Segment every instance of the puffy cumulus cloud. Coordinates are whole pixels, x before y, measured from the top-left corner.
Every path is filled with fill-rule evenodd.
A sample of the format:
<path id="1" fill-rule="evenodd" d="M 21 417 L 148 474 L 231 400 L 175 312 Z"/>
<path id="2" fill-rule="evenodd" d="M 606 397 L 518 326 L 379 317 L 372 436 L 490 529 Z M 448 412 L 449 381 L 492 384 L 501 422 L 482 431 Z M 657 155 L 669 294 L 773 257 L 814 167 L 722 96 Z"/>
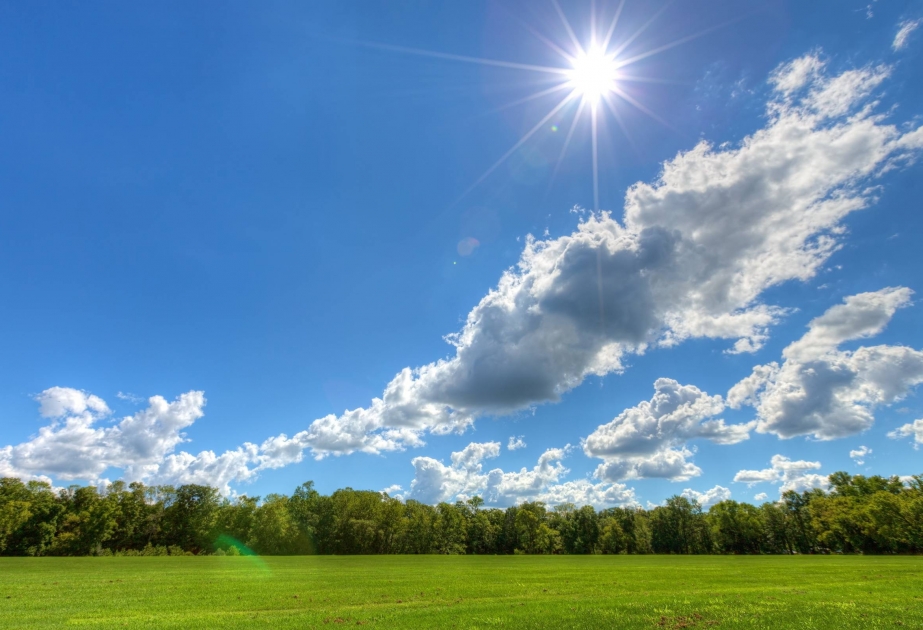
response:
<path id="1" fill-rule="evenodd" d="M 38 434 L 29 441 L 5 448 L 2 457 L 8 469 L 20 476 L 49 474 L 61 479 L 78 479 L 95 480 L 110 466 L 124 469 L 127 477 L 144 477 L 151 466 L 156 467 L 184 439 L 182 431 L 203 415 L 205 400 L 203 392 L 190 391 L 170 403 L 160 396 L 151 397 L 147 408 L 111 426 L 98 426 L 98 421 L 111 413 L 102 399 L 78 390 L 54 386 L 37 395 L 41 415 L 51 419 L 51 423 L 39 429 Z"/>
<path id="2" fill-rule="evenodd" d="M 755 501 L 767 501 L 769 497 L 767 493 L 763 492 L 762 492 L 755 495 L 754 498 Z"/>
<path id="3" fill-rule="evenodd" d="M 556 485 L 559 480 L 570 472 L 562 462 L 572 448 L 568 445 L 563 448 L 554 448 L 546 450 L 539 458 L 537 464 L 531 469 L 524 467 L 519 471 L 505 472 L 499 468 L 489 471 L 484 492 L 484 501 L 496 505 L 509 505 L 531 500 L 542 500 L 541 496 L 548 488 Z"/>
<path id="4" fill-rule="evenodd" d="M 587 480 L 560 481 L 570 472 L 562 462 L 572 447 L 547 449 L 540 457 L 534 467 L 508 472 L 498 468 L 485 471 L 483 462 L 500 455 L 500 444 L 496 442 L 470 444 L 461 451 L 452 453 L 450 465 L 429 457 L 417 457 L 412 460 L 415 476 L 405 497 L 432 504 L 444 501 L 464 500 L 476 495 L 481 496 L 487 504 L 506 506 L 534 500 L 555 504 L 568 502 L 583 505 L 606 506 L 635 504 L 634 491 L 621 484 L 605 483 L 593 483 Z"/>
<path id="5" fill-rule="evenodd" d="M 101 417 L 111 413 L 105 402 L 99 397 L 77 389 L 56 386 L 45 390 L 34 398 L 40 404 L 39 411 L 43 418 L 61 418 L 68 415 L 88 415 L 92 417 Z"/>
<path id="6" fill-rule="evenodd" d="M 693 454 L 685 445 L 692 439 L 704 439 L 720 444 L 733 444 L 747 439 L 754 423 L 730 425 L 714 417 L 724 411 L 725 403 L 720 395 L 710 396 L 693 385 L 682 385 L 673 379 L 661 378 L 654 383 L 655 394 L 651 399 L 625 410 L 609 423 L 600 426 L 582 442 L 584 451 L 588 456 L 604 459 L 595 472 L 597 478 L 609 481 L 637 478 L 658 477 L 681 481 L 701 474 L 701 469 L 686 459 Z"/>
<path id="7" fill-rule="evenodd" d="M 317 457 L 360 451 L 376 453 L 419 444 L 427 432 L 464 431 L 479 415 L 507 413 L 557 399 L 589 376 L 621 371 L 626 355 L 643 352 L 653 344 L 672 345 L 694 336 L 731 340 L 730 352 L 750 352 L 762 346 L 769 328 L 786 310 L 759 301 L 764 290 L 784 282 L 811 278 L 840 243 L 842 218 L 874 201 L 874 189 L 867 182 L 913 156 L 923 145 L 923 132 L 917 129 L 902 130 L 874 111 L 872 94 L 888 75 L 888 68 L 868 66 L 831 76 L 816 53 L 781 66 L 770 79 L 775 90 L 767 108 L 768 124 L 735 146 L 716 148 L 704 142 L 666 162 L 657 180 L 628 188 L 621 220 L 606 212 L 584 217 L 575 232 L 558 238 L 528 238 L 519 261 L 470 312 L 461 330 L 446 337 L 454 347 L 453 356 L 418 368 L 403 370 L 368 407 L 320 419 L 294 437 Z M 661 457 L 664 471 L 685 457 L 678 451 Z"/>
<path id="8" fill-rule="evenodd" d="M 508 441 L 507 446 L 507 450 L 517 450 L 523 448 L 527 446 L 524 440 L 524 436 L 511 436 Z"/>
<path id="9" fill-rule="evenodd" d="M 699 504 L 703 509 L 707 509 L 713 505 L 722 501 L 731 499 L 731 492 L 728 488 L 717 485 L 712 488 L 703 492 L 696 491 L 692 489 L 685 489 L 680 495 Z"/>
<path id="10" fill-rule="evenodd" d="M 542 501 L 550 505 L 556 505 L 564 503 L 571 503 L 578 506 L 591 505 L 597 508 L 615 507 L 640 506 L 636 498 L 634 488 L 627 488 L 624 484 L 603 482 L 594 483 L 586 479 L 577 479 L 547 486 L 543 491 L 536 496 L 537 500 Z"/>
<path id="11" fill-rule="evenodd" d="M 843 304 L 834 306 L 810 323 L 806 334 L 783 350 L 783 363 L 757 366 L 751 375 L 732 387 L 727 396 L 730 406 L 752 405 L 756 408 L 758 420 L 757 431 L 785 438 L 806 435 L 823 440 L 836 439 L 864 431 L 874 424 L 874 407 L 899 401 L 915 386 L 923 381 L 923 352 L 904 346 L 864 346 L 850 351 L 838 349 L 843 342 L 871 337 L 881 332 L 898 309 L 910 305 L 911 290 L 899 287 L 846 297 Z"/>
<path id="12" fill-rule="evenodd" d="M 904 49 L 908 43 L 908 39 L 912 32 L 917 29 L 923 20 L 907 20 L 900 23 L 896 34 L 892 43 L 892 47 L 894 51 L 898 51 Z"/>
<path id="13" fill-rule="evenodd" d="M 850 450 L 849 454 L 850 458 L 854 460 L 857 465 L 864 465 L 866 457 L 874 451 L 866 446 L 862 445 L 857 449 Z"/>
<path id="14" fill-rule="evenodd" d="M 888 433 L 888 437 L 895 439 L 899 439 L 911 437 L 914 439 L 916 448 L 923 443 L 923 419 L 918 419 L 910 423 L 908 423 Z"/>
<path id="15" fill-rule="evenodd" d="M 247 443 L 237 449 L 226 451 L 218 456 L 211 450 L 203 451 L 196 455 L 185 452 L 169 455 L 158 465 L 147 469 L 143 478 L 151 483 L 174 484 L 201 484 L 217 487 L 225 495 L 232 494 L 231 483 L 252 479 L 259 468 L 259 447 L 253 444 Z"/>
<path id="16" fill-rule="evenodd" d="M 734 482 L 745 483 L 749 486 L 761 483 L 780 483 L 780 495 L 785 492 L 791 490 L 798 492 L 813 488 L 821 488 L 826 489 L 829 485 L 828 477 L 810 472 L 821 468 L 821 463 L 801 460 L 794 461 L 787 457 L 777 454 L 772 457 L 770 468 L 759 470 L 741 470 L 734 476 Z"/>
<path id="17" fill-rule="evenodd" d="M 35 397 L 41 415 L 50 420 L 49 424 L 40 428 L 36 436 L 25 442 L 0 448 L 0 475 L 51 481 L 48 475 L 61 480 L 84 480 L 94 483 L 104 482 L 103 473 L 110 468 L 119 469 L 121 478 L 156 483 L 200 483 L 219 487 L 226 495 L 232 492 L 230 484 L 253 478 L 262 468 L 274 468 L 299 460 L 304 447 L 292 444 L 285 436 L 272 437 L 260 446 L 248 443 L 220 454 L 205 450 L 195 455 L 175 449 L 187 439 L 183 431 L 204 415 L 206 401 L 203 391 L 191 391 L 181 395 L 171 402 L 160 396 L 149 397 L 147 407 L 114 423 L 99 424 L 112 413 L 105 402 L 97 396 L 73 388 L 51 387 Z"/>
<path id="18" fill-rule="evenodd" d="M 487 481 L 487 475 L 482 472 L 482 462 L 486 459 L 498 457 L 500 453 L 500 442 L 488 442 L 486 443 L 471 443 L 461 451 L 451 453 L 451 465 L 444 464 L 438 460 L 428 457 L 416 457 L 411 462 L 415 470 L 415 475 L 410 487 L 408 498 L 431 504 L 449 500 L 460 496 L 466 498 L 483 491 Z"/>

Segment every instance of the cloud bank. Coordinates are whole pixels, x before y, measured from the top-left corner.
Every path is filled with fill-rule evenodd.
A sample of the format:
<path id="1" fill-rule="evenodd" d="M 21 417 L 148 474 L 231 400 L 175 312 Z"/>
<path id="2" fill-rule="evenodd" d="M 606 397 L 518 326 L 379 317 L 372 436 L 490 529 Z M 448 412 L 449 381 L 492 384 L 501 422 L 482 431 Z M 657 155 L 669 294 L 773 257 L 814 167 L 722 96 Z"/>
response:
<path id="1" fill-rule="evenodd" d="M 476 495 L 481 496 L 488 505 L 508 506 L 526 501 L 543 501 L 550 504 L 570 503 L 595 506 L 636 505 L 634 491 L 621 484 L 609 483 L 593 483 L 587 480 L 560 481 L 569 471 L 562 462 L 572 447 L 547 449 L 539 458 L 534 467 L 508 472 L 498 468 L 484 472 L 483 461 L 500 455 L 500 442 L 470 443 L 464 450 L 451 453 L 451 463 L 447 465 L 440 461 L 429 457 L 416 457 L 411 461 L 416 472 L 408 493 L 401 497 L 432 504 L 444 501 L 464 500 Z"/>
<path id="2" fill-rule="evenodd" d="M 556 238 L 528 238 L 518 264 L 504 273 L 497 285 L 471 310 L 461 330 L 447 337 L 455 355 L 417 368 L 404 368 L 368 406 L 319 418 L 294 436 L 278 435 L 258 445 L 248 443 L 222 454 L 173 452 L 182 441 L 181 430 L 202 415 L 202 392 L 188 392 L 171 403 L 160 397 L 150 398 L 148 408 L 112 427 L 96 426 L 106 410 L 88 396 L 71 400 L 59 392 L 47 410 L 52 423 L 29 442 L 0 449 L 0 467 L 11 474 L 30 475 L 46 472 L 65 478 L 91 477 L 110 466 L 144 479 L 212 483 L 227 489 L 229 483 L 249 479 L 260 470 L 299 462 L 307 451 L 317 458 L 357 452 L 380 453 L 422 445 L 425 435 L 465 431 L 479 416 L 505 414 L 557 399 L 590 376 L 622 371 L 625 358 L 654 346 L 670 346 L 692 338 L 725 339 L 732 353 L 758 350 L 785 309 L 759 300 L 765 289 L 790 281 L 812 278 L 841 243 L 844 217 L 873 203 L 876 190 L 868 184 L 886 171 L 911 161 L 923 145 L 923 128 L 903 130 L 876 112 L 874 94 L 890 73 L 887 66 L 868 66 L 832 75 L 817 53 L 781 65 L 770 77 L 772 92 L 766 108 L 766 125 L 734 146 L 716 148 L 705 141 L 665 162 L 659 176 L 651 183 L 638 182 L 627 190 L 621 220 L 603 212 L 583 219 L 574 233 Z M 786 436 L 808 432 L 824 438 L 840 435 L 831 423 L 815 418 L 813 426 L 800 425 L 774 409 L 767 377 L 758 375 L 760 430 Z M 664 438 L 658 447 L 662 476 L 685 478 L 696 473 L 679 438 Z M 615 464 L 603 479 L 654 474 L 629 462 L 631 452 L 605 452 L 630 443 L 620 436 L 616 446 L 599 445 L 599 453 Z M 849 359 L 881 365 L 881 349 Z M 500 481 L 496 496 L 515 496 Z M 857 416 L 846 433 L 869 423 Z M 700 421 L 699 432 L 720 426 Z M 579 491 L 601 491 L 587 481 Z"/>

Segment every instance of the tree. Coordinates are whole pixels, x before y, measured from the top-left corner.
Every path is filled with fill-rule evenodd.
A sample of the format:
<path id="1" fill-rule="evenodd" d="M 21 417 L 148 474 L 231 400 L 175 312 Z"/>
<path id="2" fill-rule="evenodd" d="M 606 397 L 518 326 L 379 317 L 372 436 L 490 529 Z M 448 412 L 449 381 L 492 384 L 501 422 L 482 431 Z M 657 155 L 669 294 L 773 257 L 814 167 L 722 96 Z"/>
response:
<path id="1" fill-rule="evenodd" d="M 711 526 L 712 536 L 719 550 L 725 553 L 742 554 L 751 554 L 760 553 L 763 547 L 764 529 L 760 511 L 752 505 L 731 500 L 726 500 L 713 505 L 707 514 Z"/>
<path id="2" fill-rule="evenodd" d="M 221 503 L 217 489 L 202 485 L 188 484 L 177 488 L 170 504 L 165 510 L 163 519 L 166 531 L 163 544 L 174 545 L 197 554 L 212 551 L 217 535 L 215 530 L 218 520 L 218 514 Z"/>

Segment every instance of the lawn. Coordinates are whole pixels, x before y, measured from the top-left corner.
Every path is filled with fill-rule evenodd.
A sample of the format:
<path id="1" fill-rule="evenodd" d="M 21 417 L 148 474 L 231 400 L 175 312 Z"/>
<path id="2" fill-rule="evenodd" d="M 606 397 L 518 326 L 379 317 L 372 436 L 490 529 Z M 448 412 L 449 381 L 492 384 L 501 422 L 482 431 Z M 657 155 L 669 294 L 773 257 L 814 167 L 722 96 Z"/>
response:
<path id="1" fill-rule="evenodd" d="M 87 628 L 312 628 L 363 625 L 380 628 L 720 628 L 923 628 L 923 557 L 553 556 L 423 556 L 321 557 L 0 558 L 0 628 Z"/>

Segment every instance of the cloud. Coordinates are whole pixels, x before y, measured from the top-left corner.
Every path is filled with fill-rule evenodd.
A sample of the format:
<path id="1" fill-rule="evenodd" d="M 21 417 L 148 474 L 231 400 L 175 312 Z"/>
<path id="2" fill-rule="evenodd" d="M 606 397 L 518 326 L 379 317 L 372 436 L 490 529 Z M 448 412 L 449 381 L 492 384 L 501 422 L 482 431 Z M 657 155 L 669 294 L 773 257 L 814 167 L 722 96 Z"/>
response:
<path id="1" fill-rule="evenodd" d="M 772 325 L 787 311 L 759 300 L 764 290 L 787 281 L 811 279 L 840 244 L 843 217 L 874 202 L 874 192 L 865 182 L 914 155 L 923 145 L 921 130 L 903 132 L 873 111 L 871 95 L 890 73 L 886 66 L 868 66 L 828 77 L 819 55 L 808 55 L 780 67 L 769 79 L 776 91 L 767 106 L 768 124 L 735 146 L 716 148 L 704 142 L 664 163 L 662 172 L 653 183 L 637 183 L 627 190 L 622 221 L 605 212 L 584 217 L 574 233 L 557 238 L 528 238 L 519 261 L 468 315 L 462 330 L 447 336 L 455 355 L 418 368 L 403 370 L 368 407 L 320 419 L 294 437 L 317 457 L 358 451 L 379 452 L 420 444 L 426 432 L 462 431 L 483 414 L 503 414 L 556 400 L 590 376 L 622 371 L 624 358 L 655 345 L 669 346 L 690 338 L 731 339 L 731 352 L 751 352 L 762 346 Z"/>
<path id="2" fill-rule="evenodd" d="M 45 390 L 34 398 L 40 405 L 39 412 L 43 418 L 61 418 L 69 414 L 89 417 L 104 416 L 111 413 L 105 402 L 98 397 L 81 390 L 56 386 Z"/>
<path id="3" fill-rule="evenodd" d="M 523 439 L 525 436 L 510 436 L 507 446 L 507 449 L 512 451 L 524 448 L 527 446 Z"/>
<path id="4" fill-rule="evenodd" d="M 868 448 L 869 447 L 862 445 L 858 449 L 850 450 L 849 455 L 855 462 L 858 465 L 864 465 L 866 456 L 872 453 L 872 449 Z"/>
<path id="5" fill-rule="evenodd" d="M 899 28 L 892 43 L 892 47 L 895 52 L 904 49 L 907 45 L 910 34 L 918 28 L 922 20 L 910 20 L 904 21 L 899 24 Z"/>
<path id="6" fill-rule="evenodd" d="M 486 459 L 494 458 L 500 455 L 500 442 L 488 442 L 486 443 L 471 443 L 461 451 L 452 453 L 449 466 L 431 457 L 417 457 L 410 461 L 416 471 L 407 497 L 425 503 L 432 504 L 453 499 L 462 494 L 466 498 L 484 491 L 488 476 L 482 472 L 482 462 Z"/>
<path id="7" fill-rule="evenodd" d="M 915 447 L 923 443 L 923 419 L 918 419 L 910 423 L 908 423 L 888 433 L 888 437 L 895 439 L 899 439 L 909 437 L 913 437 L 915 442 Z"/>
<path id="8" fill-rule="evenodd" d="M 144 402 L 144 398 L 128 392 L 117 391 L 116 396 L 117 398 L 134 404 L 139 404 Z"/>
<path id="9" fill-rule="evenodd" d="M 687 460 L 693 453 L 686 448 L 686 442 L 695 439 L 704 439 L 720 444 L 734 444 L 747 439 L 754 424 L 728 425 L 723 420 L 713 418 L 725 410 L 725 404 L 721 396 L 710 396 L 693 385 L 682 385 L 673 379 L 661 378 L 654 383 L 655 395 L 650 399 L 623 411 L 609 423 L 600 426 L 582 442 L 584 451 L 588 456 L 604 459 L 595 472 L 597 478 L 612 481 L 637 478 L 658 477 L 681 481 L 701 474 L 701 469 Z"/>
<path id="10" fill-rule="evenodd" d="M 406 498 L 432 504 L 444 501 L 463 500 L 475 495 L 481 496 L 487 504 L 504 506 L 535 500 L 553 504 L 569 502 L 581 505 L 607 506 L 635 504 L 634 491 L 621 484 L 593 483 L 587 480 L 560 481 L 569 471 L 562 462 L 571 449 L 569 445 L 563 448 L 548 449 L 540 457 L 534 467 L 508 472 L 498 468 L 484 472 L 483 461 L 499 456 L 500 444 L 496 442 L 470 444 L 461 451 L 452 453 L 450 465 L 429 457 L 416 457 L 411 462 L 415 470 L 415 475 Z"/>
<path id="11" fill-rule="evenodd" d="M 285 436 L 269 439 L 260 446 L 248 443 L 218 455 L 208 449 L 195 455 L 175 449 L 186 440 L 184 430 L 204 415 L 206 401 L 203 391 L 190 391 L 169 402 L 160 395 L 149 398 L 147 407 L 108 426 L 100 426 L 100 422 L 112 413 L 101 398 L 83 391 L 64 387 L 51 387 L 35 397 L 41 415 L 51 421 L 29 440 L 17 445 L 0 448 L 0 475 L 51 481 L 47 474 L 62 480 L 85 480 L 91 483 L 100 483 L 106 470 L 118 468 L 120 478 L 154 483 L 173 484 L 196 483 L 216 486 L 226 494 L 231 494 L 230 483 L 252 479 L 261 469 L 276 467 L 300 459 L 302 450 L 286 444 Z"/>
<path id="12" fill-rule="evenodd" d="M 104 427 L 96 426 L 99 420 L 110 414 L 108 406 L 98 397 L 79 390 L 53 386 L 37 396 L 42 417 L 51 419 L 51 424 L 40 428 L 37 436 L 24 443 L 6 448 L 2 457 L 10 470 L 24 476 L 45 473 L 63 479 L 79 479 L 96 480 L 109 466 L 124 469 L 127 477 L 144 477 L 148 471 L 162 463 L 165 456 L 184 440 L 182 431 L 203 415 L 204 393 L 195 391 L 184 394 L 171 403 L 159 396 L 150 397 L 148 408 L 126 417 L 113 426 Z"/>
<path id="13" fill-rule="evenodd" d="M 761 492 L 754 496 L 754 501 L 767 501 L 768 499 L 768 494 L 764 492 Z"/>
<path id="14" fill-rule="evenodd" d="M 448 358 L 401 371 L 368 406 L 318 418 L 302 432 L 270 438 L 260 446 L 247 444 L 226 453 L 170 454 L 160 464 L 175 477 L 185 465 L 196 478 L 244 479 L 262 469 L 295 463 L 308 451 L 316 458 L 358 452 L 379 453 L 423 445 L 425 435 L 465 431 L 479 416 L 505 414 L 556 400 L 591 376 L 623 371 L 625 358 L 654 346 L 671 346 L 693 338 L 728 339 L 730 352 L 751 352 L 759 348 L 786 309 L 760 301 L 765 290 L 785 282 L 810 280 L 840 245 L 843 218 L 874 203 L 876 188 L 868 183 L 887 171 L 912 160 L 923 146 L 923 128 L 903 130 L 875 112 L 873 94 L 890 73 L 886 66 L 867 66 L 831 76 L 817 53 L 780 66 L 769 78 L 774 89 L 767 105 L 767 124 L 734 146 L 701 143 L 667 161 L 655 181 L 636 183 L 627 190 L 621 219 L 607 212 L 584 216 L 573 233 L 557 238 L 527 238 L 518 263 L 504 273 L 495 287 L 470 311 L 461 330 L 446 337 L 454 351 Z M 67 399 L 51 394 L 47 413 L 72 413 L 37 439 L 46 442 L 67 431 L 88 442 L 88 451 L 111 440 L 90 419 L 104 412 L 87 399 Z M 7 465 L 74 475 L 91 473 L 103 465 L 81 451 L 72 463 L 51 451 L 23 445 L 1 449 Z M 684 447 L 670 447 L 631 473 L 612 470 L 611 474 L 687 478 L 697 471 Z M 143 468 L 154 479 L 159 470 Z M 135 468 L 155 465 L 147 460 Z"/>
<path id="15" fill-rule="evenodd" d="M 843 342 L 871 337 L 881 332 L 898 309 L 909 305 L 912 292 L 908 288 L 899 287 L 851 296 L 810 322 L 807 334 L 784 349 L 782 366 L 775 363 L 755 367 L 751 375 L 732 387 L 727 398 L 730 406 L 752 405 L 757 409 L 757 432 L 774 434 L 782 438 L 809 435 L 821 440 L 830 440 L 858 433 L 870 428 L 874 422 L 873 410 L 876 406 L 901 400 L 915 386 L 923 381 L 923 352 L 903 346 L 863 346 L 851 351 L 838 349 Z"/>
<path id="16" fill-rule="evenodd" d="M 690 500 L 697 503 L 704 509 L 706 509 L 717 503 L 731 499 L 731 492 L 728 488 L 717 485 L 712 488 L 704 492 L 700 492 L 686 488 L 680 495 Z"/>
<path id="17" fill-rule="evenodd" d="M 745 483 L 749 486 L 761 483 L 781 483 L 780 494 L 790 490 L 798 492 L 813 488 L 821 488 L 825 489 L 830 486 L 826 476 L 808 472 L 822 468 L 820 462 L 801 461 L 793 461 L 787 457 L 776 454 L 771 459 L 771 468 L 759 470 L 742 470 L 736 473 L 733 482 Z"/>
<path id="18" fill-rule="evenodd" d="M 398 484 L 394 484 L 381 490 L 380 492 L 388 495 L 399 500 L 403 500 L 403 494 L 402 496 L 403 489 L 401 485 Z"/>

